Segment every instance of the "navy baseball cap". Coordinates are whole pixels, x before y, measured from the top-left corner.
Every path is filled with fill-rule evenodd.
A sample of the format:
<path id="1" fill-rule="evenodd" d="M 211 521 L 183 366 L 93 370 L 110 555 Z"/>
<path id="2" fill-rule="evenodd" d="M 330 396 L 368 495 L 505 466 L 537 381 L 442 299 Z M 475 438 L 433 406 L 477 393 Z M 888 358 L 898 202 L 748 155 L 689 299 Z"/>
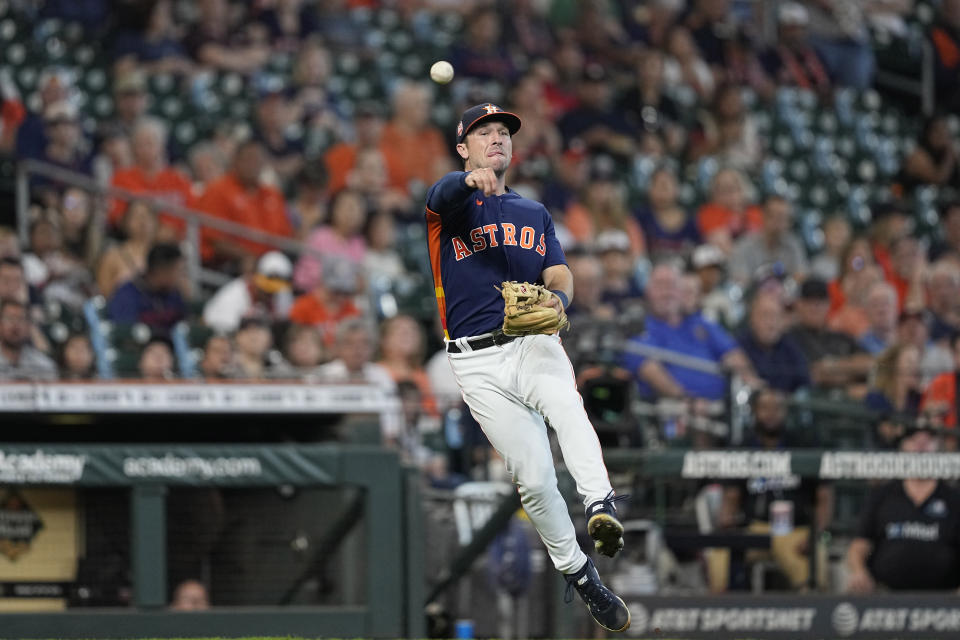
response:
<path id="1" fill-rule="evenodd" d="M 488 102 L 476 105 L 466 110 L 462 115 L 457 127 L 457 143 L 461 143 L 472 128 L 481 122 L 491 120 L 504 122 L 512 136 L 521 128 L 521 120 L 516 114 L 505 111 L 498 106 Z"/>

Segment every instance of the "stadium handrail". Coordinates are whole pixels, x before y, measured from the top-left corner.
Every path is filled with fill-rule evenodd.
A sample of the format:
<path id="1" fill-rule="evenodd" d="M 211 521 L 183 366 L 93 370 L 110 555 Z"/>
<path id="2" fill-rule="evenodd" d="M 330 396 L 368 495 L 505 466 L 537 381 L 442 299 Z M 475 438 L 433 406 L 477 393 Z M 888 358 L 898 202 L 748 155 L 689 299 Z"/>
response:
<path id="1" fill-rule="evenodd" d="M 138 200 L 145 201 L 157 210 L 184 221 L 187 227 L 185 240 L 190 247 L 186 257 L 191 284 L 195 287 L 202 280 L 214 284 L 223 284 L 223 277 L 202 267 L 199 252 L 201 227 L 206 227 L 247 240 L 258 242 L 295 255 L 305 254 L 320 258 L 321 254 L 301 242 L 282 236 L 250 228 L 244 225 L 214 216 L 206 212 L 169 202 L 159 197 L 102 184 L 92 177 L 34 159 L 20 159 L 16 167 L 16 210 L 19 238 L 24 247 L 29 244 L 29 218 L 28 211 L 30 203 L 29 178 L 31 174 L 40 176 L 73 186 L 101 197 L 115 198 L 127 201 Z M 91 223 L 101 227 L 105 226 L 103 207 L 96 207 Z"/>

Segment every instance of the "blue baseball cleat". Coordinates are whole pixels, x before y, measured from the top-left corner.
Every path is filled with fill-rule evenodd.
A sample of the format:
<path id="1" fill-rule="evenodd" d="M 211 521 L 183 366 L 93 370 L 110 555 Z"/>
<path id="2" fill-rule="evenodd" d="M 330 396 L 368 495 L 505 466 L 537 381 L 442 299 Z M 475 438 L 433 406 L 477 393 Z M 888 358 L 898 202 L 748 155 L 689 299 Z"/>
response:
<path id="1" fill-rule="evenodd" d="M 605 629 L 616 632 L 624 631 L 630 626 L 631 618 L 629 611 L 622 599 L 617 596 L 602 583 L 592 560 L 588 558 L 583 567 L 574 574 L 564 574 L 567 585 L 564 600 L 567 604 L 572 601 L 574 588 L 578 592 L 596 622 Z"/>
<path id="2" fill-rule="evenodd" d="M 587 525 L 588 534 L 594 541 L 596 552 L 609 557 L 613 557 L 624 547 L 623 534 L 623 526 L 618 518 L 617 512 L 614 502 L 627 499 L 629 495 L 614 496 L 612 490 L 604 499 L 593 503 L 586 510 L 588 520 Z"/>

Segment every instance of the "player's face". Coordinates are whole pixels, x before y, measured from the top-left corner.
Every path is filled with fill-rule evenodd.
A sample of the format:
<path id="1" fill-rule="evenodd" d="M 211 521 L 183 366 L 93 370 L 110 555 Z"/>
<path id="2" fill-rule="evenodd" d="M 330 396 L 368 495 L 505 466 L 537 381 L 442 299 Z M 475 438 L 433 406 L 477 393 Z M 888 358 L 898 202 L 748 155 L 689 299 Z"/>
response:
<path id="1" fill-rule="evenodd" d="M 506 171 L 510 164 L 512 157 L 512 140 L 508 127 L 503 123 L 494 121 L 479 125 L 472 130 L 458 147 L 460 154 L 467 162 L 468 170 L 487 168 L 493 169 L 495 173 L 501 174 Z"/>

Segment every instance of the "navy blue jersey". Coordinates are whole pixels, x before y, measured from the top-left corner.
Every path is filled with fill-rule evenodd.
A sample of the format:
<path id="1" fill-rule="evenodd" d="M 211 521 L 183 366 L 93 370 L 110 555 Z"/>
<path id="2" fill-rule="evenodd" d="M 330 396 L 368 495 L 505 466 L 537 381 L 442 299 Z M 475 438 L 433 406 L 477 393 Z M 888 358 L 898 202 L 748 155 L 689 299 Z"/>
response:
<path id="1" fill-rule="evenodd" d="M 430 257 L 438 306 L 446 337 L 452 339 L 491 332 L 503 324 L 504 302 L 497 288 L 504 281 L 513 280 L 542 284 L 542 271 L 548 267 L 566 263 L 562 248 L 556 238 L 551 216 L 542 204 L 522 197 L 508 190 L 503 196 L 484 196 L 483 192 L 465 185 L 466 172 L 451 172 L 429 188 L 426 201 L 426 217 Z"/>

